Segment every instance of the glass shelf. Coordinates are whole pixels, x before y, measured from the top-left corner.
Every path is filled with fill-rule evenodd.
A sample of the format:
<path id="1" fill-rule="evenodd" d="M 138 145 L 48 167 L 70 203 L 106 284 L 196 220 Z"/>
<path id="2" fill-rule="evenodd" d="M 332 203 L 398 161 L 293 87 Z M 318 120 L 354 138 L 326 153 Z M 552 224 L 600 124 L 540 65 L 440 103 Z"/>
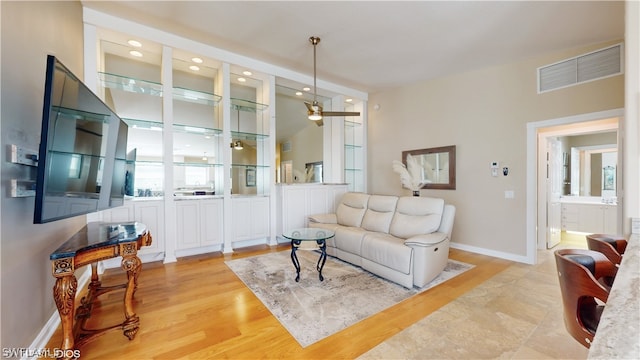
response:
<path id="1" fill-rule="evenodd" d="M 163 131 L 163 123 L 159 122 L 144 120 L 125 118 L 121 119 L 129 126 L 133 128 L 140 129 L 150 130 L 155 131 Z"/>
<path id="2" fill-rule="evenodd" d="M 231 135 L 234 140 L 264 140 L 269 138 L 269 135 L 259 134 L 254 133 L 250 133 L 231 131 Z"/>
<path id="3" fill-rule="evenodd" d="M 211 93 L 210 93 L 183 88 L 175 87 L 173 89 L 173 95 L 175 100 L 185 101 L 204 105 L 213 106 L 217 106 L 222 98 L 221 96 Z"/>
<path id="4" fill-rule="evenodd" d="M 253 168 L 262 169 L 266 169 L 270 167 L 267 165 L 246 164 L 233 164 L 230 166 L 235 167 Z"/>
<path id="5" fill-rule="evenodd" d="M 207 163 L 187 162 L 174 162 L 173 165 L 176 166 L 180 166 L 199 167 L 220 167 L 224 164 L 216 163 Z"/>
<path id="6" fill-rule="evenodd" d="M 237 110 L 251 112 L 259 112 L 263 111 L 268 108 L 268 105 L 259 103 L 252 101 L 241 99 L 235 98 L 231 98 L 231 107 L 233 110 Z"/>
<path id="7" fill-rule="evenodd" d="M 137 160 L 136 158 L 135 163 L 137 164 L 153 166 L 163 166 L 163 162 L 162 161 L 146 160 Z M 129 159 L 127 162 L 131 162 Z"/>
<path id="8" fill-rule="evenodd" d="M 162 85 L 158 83 L 127 77 L 117 75 L 108 73 L 99 72 L 98 77 L 101 85 L 106 88 L 112 88 L 130 92 L 154 96 L 162 96 Z"/>
<path id="9" fill-rule="evenodd" d="M 218 129 L 208 128 L 195 126 L 176 124 L 174 124 L 173 127 L 174 132 L 180 132 L 184 133 L 195 134 L 205 136 L 222 136 L 222 130 Z"/>
<path id="10" fill-rule="evenodd" d="M 345 144 L 345 149 L 348 150 L 355 150 L 362 149 L 363 146 L 361 145 Z"/>
<path id="11" fill-rule="evenodd" d="M 360 122 L 350 121 L 345 119 L 344 122 L 345 127 L 358 127 L 362 126 L 362 123 Z"/>
<path id="12" fill-rule="evenodd" d="M 52 106 L 52 110 L 60 114 L 65 115 L 65 118 L 72 118 L 69 120 L 86 120 L 104 123 L 106 123 L 109 121 L 111 114 L 105 114 L 83 111 L 76 109 L 66 108 L 64 107 Z"/>
<path id="13" fill-rule="evenodd" d="M 72 152 L 56 150 L 48 150 L 47 153 L 57 158 L 58 159 L 62 158 L 66 159 L 67 158 L 71 158 L 80 156 L 83 158 L 83 162 L 85 158 L 92 159 L 101 159 L 104 161 L 105 157 L 101 155 L 97 155 L 93 154 L 78 152 Z"/>

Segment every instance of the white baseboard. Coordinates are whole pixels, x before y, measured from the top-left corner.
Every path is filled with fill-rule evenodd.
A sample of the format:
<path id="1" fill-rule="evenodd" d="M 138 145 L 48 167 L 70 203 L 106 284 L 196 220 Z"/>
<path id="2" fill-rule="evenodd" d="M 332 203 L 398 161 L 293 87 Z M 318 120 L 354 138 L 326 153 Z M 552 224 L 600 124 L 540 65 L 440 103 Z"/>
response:
<path id="1" fill-rule="evenodd" d="M 28 349 L 45 349 L 52 336 L 57 329 L 61 322 L 61 320 L 57 310 L 52 314 L 47 322 L 30 345 Z M 86 267 L 85 269 L 77 280 L 78 283 L 77 288 L 76 297 L 78 297 L 82 291 L 89 283 L 91 279 L 91 267 Z M 28 358 L 22 358 L 25 359 L 36 359 L 39 357 L 35 356 Z"/>
<path id="2" fill-rule="evenodd" d="M 122 261 L 122 257 L 117 257 L 115 258 L 107 259 L 99 262 L 99 274 L 103 273 L 105 269 L 117 268 L 121 267 Z M 161 252 L 161 253 L 138 254 L 138 256 L 143 263 L 158 261 L 164 261 L 165 254 Z"/>
<path id="3" fill-rule="evenodd" d="M 175 251 L 175 255 L 177 258 L 208 253 L 220 251 L 222 250 L 222 244 L 217 245 L 203 247 L 199 247 L 190 249 L 180 249 Z"/>
<path id="4" fill-rule="evenodd" d="M 503 259 L 527 264 L 533 264 L 533 260 L 528 258 L 525 256 L 520 256 L 509 253 L 502 252 L 483 248 L 467 245 L 453 242 L 451 242 L 449 247 L 461 250 L 471 252 Z"/>
<path id="5" fill-rule="evenodd" d="M 257 245 L 261 245 L 268 244 L 268 238 L 264 237 L 266 238 L 262 238 L 246 240 L 236 241 L 232 243 L 232 248 L 240 248 L 253 246 Z"/>

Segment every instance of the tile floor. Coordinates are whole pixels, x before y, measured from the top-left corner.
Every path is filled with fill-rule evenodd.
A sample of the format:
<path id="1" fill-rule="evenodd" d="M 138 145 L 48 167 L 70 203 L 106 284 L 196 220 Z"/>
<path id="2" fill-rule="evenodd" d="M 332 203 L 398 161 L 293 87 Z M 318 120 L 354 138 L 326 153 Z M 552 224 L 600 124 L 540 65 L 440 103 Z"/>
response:
<path id="1" fill-rule="evenodd" d="M 582 237 L 567 237 L 553 250 L 540 250 L 538 254 L 538 264 L 533 266 L 515 263 L 504 271 L 420 321 L 362 355 L 359 359 L 569 359 L 586 359 L 589 351 L 568 335 L 563 322 L 561 296 L 557 278 L 553 251 L 558 248 L 586 248 L 586 242 Z"/>

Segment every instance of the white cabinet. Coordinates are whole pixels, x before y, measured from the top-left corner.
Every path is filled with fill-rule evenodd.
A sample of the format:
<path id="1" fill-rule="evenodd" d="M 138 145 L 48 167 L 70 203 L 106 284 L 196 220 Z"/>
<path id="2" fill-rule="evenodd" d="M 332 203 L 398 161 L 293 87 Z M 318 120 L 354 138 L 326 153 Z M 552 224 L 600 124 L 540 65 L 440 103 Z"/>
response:
<path id="1" fill-rule="evenodd" d="M 608 234 L 618 234 L 617 219 L 618 219 L 617 212 L 617 206 L 605 205 L 603 208 L 603 233 Z"/>
<path id="2" fill-rule="evenodd" d="M 143 254 L 146 253 L 156 253 L 165 251 L 164 201 L 160 200 L 153 201 L 140 201 L 134 202 L 134 219 L 139 222 L 145 224 L 151 233 L 152 237 L 152 244 L 147 247 L 143 247 L 140 252 Z"/>
<path id="3" fill-rule="evenodd" d="M 195 200 L 175 200 L 176 216 L 176 249 L 179 250 L 195 249 L 196 251 L 180 252 L 176 255 L 181 256 L 192 255 L 194 254 L 220 250 L 223 241 L 222 230 L 222 199 L 199 199 Z"/>
<path id="4" fill-rule="evenodd" d="M 566 231 L 578 231 L 588 233 L 606 233 L 613 234 L 617 233 L 617 206 L 608 204 L 586 204 L 566 203 L 562 205 L 562 229 Z"/>
<path id="5" fill-rule="evenodd" d="M 562 204 L 561 212 L 562 218 L 561 227 L 562 225 L 562 230 L 567 231 L 578 231 L 578 223 L 579 205 L 573 204 Z"/>
<path id="6" fill-rule="evenodd" d="M 280 184 L 276 187 L 277 191 L 277 235 L 279 236 L 286 230 L 308 226 L 308 216 L 315 214 L 333 213 L 342 195 L 348 191 L 348 184 Z"/>
<path id="7" fill-rule="evenodd" d="M 122 206 L 103 211 L 102 216 L 102 220 L 106 222 L 115 222 L 113 223 L 136 221 L 145 225 L 151 234 L 153 243 L 149 246 L 141 248 L 138 254 L 142 255 L 151 254 L 164 253 L 165 249 L 164 202 L 161 198 L 156 200 L 126 200 Z"/>
<path id="8" fill-rule="evenodd" d="M 233 235 L 232 242 L 261 239 L 266 239 L 269 235 L 269 224 L 270 220 L 269 213 L 269 197 L 236 197 L 232 198 L 232 221 Z"/>
<path id="9" fill-rule="evenodd" d="M 617 231 L 617 208 L 615 205 L 599 204 L 585 204 L 579 206 L 579 222 L 578 227 L 580 231 L 592 233 L 608 233 L 615 234 Z"/>

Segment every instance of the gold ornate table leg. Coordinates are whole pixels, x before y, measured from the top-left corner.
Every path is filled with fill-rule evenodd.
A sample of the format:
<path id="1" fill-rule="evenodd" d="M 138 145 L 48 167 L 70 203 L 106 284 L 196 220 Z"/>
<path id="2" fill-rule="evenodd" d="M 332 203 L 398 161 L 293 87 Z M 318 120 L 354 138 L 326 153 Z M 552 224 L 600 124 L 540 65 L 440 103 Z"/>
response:
<path id="1" fill-rule="evenodd" d="M 63 336 L 61 347 L 65 354 L 72 353 L 75 345 L 74 329 L 75 298 L 77 287 L 77 280 L 74 274 L 74 268 L 72 259 L 67 258 L 54 261 L 53 265 L 56 282 L 53 288 L 53 296 L 60 316 Z"/>
<path id="2" fill-rule="evenodd" d="M 137 250 L 135 243 L 121 244 L 121 254 L 123 258 L 122 263 L 122 267 L 127 273 L 128 282 L 126 287 L 124 300 L 125 314 L 126 319 L 122 326 L 125 337 L 126 335 L 131 341 L 135 336 L 139 329 L 139 318 L 135 313 L 133 307 L 133 297 L 137 287 L 137 279 L 141 269 L 141 260 L 136 256 Z"/>

